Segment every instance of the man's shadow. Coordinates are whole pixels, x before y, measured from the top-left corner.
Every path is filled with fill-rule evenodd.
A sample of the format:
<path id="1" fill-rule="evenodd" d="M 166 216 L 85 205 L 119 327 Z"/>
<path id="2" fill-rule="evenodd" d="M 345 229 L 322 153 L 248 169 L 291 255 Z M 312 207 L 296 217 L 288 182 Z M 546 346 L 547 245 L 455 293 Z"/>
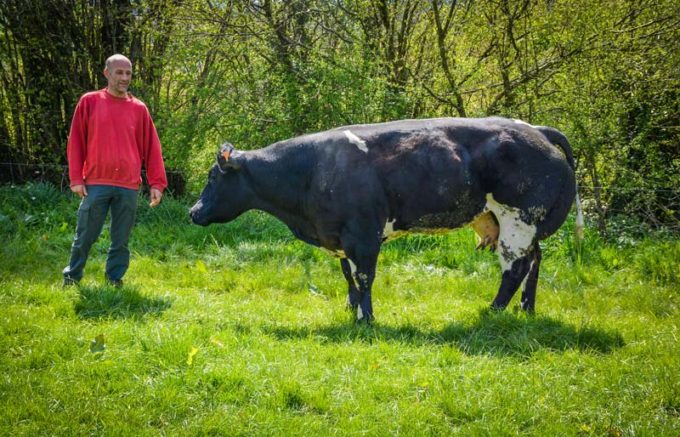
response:
<path id="1" fill-rule="evenodd" d="M 316 328 L 293 328 L 268 325 L 262 328 L 265 333 L 281 340 L 314 338 L 323 343 L 340 343 L 385 341 L 409 344 L 416 346 L 437 345 L 453 345 L 466 355 L 482 355 L 528 357 L 539 350 L 561 351 L 572 350 L 608 353 L 625 345 L 622 335 L 617 332 L 589 326 L 576 326 L 545 316 L 529 316 L 508 311 L 499 313 L 485 308 L 479 311 L 478 316 L 470 323 L 450 323 L 442 329 L 429 330 L 410 324 L 391 326 L 376 323 L 370 326 L 350 324 L 339 324 Z"/>
<path id="2" fill-rule="evenodd" d="M 151 297 L 141 294 L 138 287 L 126 285 L 120 288 L 107 285 L 101 286 L 86 286 L 79 287 L 79 300 L 75 305 L 75 312 L 82 319 L 102 319 L 106 318 L 121 319 L 131 318 L 138 319 L 148 315 L 160 315 L 171 306 L 171 302 L 168 298 L 160 297 Z"/>

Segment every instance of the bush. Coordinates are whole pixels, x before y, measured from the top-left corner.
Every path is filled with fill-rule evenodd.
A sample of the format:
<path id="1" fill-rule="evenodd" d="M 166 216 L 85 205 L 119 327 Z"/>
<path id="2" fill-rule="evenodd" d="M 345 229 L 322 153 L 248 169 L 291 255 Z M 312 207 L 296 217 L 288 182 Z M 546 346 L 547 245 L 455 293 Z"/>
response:
<path id="1" fill-rule="evenodd" d="M 660 242 L 649 239 L 643 242 L 637 250 L 633 258 L 633 263 L 640 278 L 644 280 L 650 280 L 660 285 L 665 285 L 680 284 L 680 242 L 676 241 L 668 241 Z"/>
<path id="2" fill-rule="evenodd" d="M 0 186 L 0 232 L 8 237 L 14 234 L 21 234 L 24 230 L 41 229 L 48 229 L 54 227 L 64 228 L 75 225 L 75 214 L 74 214 L 76 198 L 63 195 L 53 184 L 42 182 L 18 186 L 12 185 Z"/>

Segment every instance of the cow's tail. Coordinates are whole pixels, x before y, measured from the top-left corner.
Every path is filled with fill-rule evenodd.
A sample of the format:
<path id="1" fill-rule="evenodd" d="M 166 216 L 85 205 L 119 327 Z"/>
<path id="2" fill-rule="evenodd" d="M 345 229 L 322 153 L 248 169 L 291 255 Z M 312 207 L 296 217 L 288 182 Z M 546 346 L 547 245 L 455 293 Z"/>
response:
<path id="1" fill-rule="evenodd" d="M 544 126 L 535 126 L 535 128 L 545 136 L 552 144 L 557 145 L 562 149 L 568 163 L 574 172 L 575 173 L 575 162 L 571 146 L 568 140 L 564 134 L 555 128 Z M 579 242 L 583 240 L 584 234 L 584 218 L 578 190 L 578 183 L 575 175 L 575 201 L 577 213 L 576 218 L 575 229 L 576 237 Z"/>

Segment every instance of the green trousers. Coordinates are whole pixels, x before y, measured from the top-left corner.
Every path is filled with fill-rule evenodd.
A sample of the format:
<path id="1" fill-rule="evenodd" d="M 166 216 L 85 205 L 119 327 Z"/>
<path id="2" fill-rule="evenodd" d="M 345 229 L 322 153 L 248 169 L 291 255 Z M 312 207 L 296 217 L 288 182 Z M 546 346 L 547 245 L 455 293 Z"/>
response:
<path id="1" fill-rule="evenodd" d="M 63 269 L 64 278 L 80 281 L 88 256 L 91 247 L 100 235 L 109 210 L 111 211 L 111 226 L 110 233 L 111 241 L 106 264 L 106 279 L 113 281 L 121 280 L 129 266 L 130 253 L 128 247 L 128 241 L 134 224 L 137 207 L 137 190 L 105 185 L 87 185 L 88 196 L 82 199 L 78 212 L 76 232 L 72 245 L 69 265 Z"/>

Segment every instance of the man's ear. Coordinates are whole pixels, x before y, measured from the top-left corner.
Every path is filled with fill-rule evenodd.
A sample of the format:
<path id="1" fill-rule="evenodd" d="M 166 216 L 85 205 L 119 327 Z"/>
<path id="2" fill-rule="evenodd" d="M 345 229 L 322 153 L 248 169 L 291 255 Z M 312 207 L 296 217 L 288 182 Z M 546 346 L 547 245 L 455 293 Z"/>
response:
<path id="1" fill-rule="evenodd" d="M 242 152 L 236 150 L 232 144 L 225 142 L 220 148 L 219 152 L 217 154 L 217 162 L 218 166 L 222 172 L 226 172 L 229 168 L 237 170 L 240 168 L 241 164 Z"/>

